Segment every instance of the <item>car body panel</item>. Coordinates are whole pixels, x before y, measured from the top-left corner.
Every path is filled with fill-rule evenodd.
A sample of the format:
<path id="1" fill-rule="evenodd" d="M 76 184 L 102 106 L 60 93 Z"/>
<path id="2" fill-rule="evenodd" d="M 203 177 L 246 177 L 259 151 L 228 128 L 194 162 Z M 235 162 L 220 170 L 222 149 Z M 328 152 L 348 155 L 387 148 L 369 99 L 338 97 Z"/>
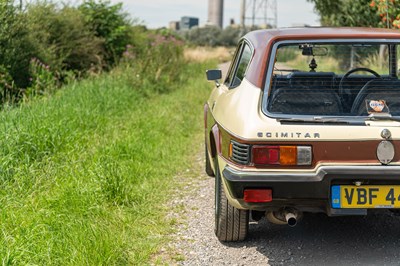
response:
<path id="1" fill-rule="evenodd" d="M 369 119 L 361 120 L 357 117 L 336 121 L 336 116 L 325 122 L 318 116 L 312 117 L 304 122 L 276 117 L 263 111 L 264 97 L 269 97 L 268 89 L 271 84 L 265 84 L 272 64 L 271 55 L 274 45 L 282 41 L 315 40 L 382 40 L 400 40 L 400 31 L 365 28 L 305 28 L 299 29 L 265 30 L 252 32 L 246 35 L 240 43 L 227 76 L 232 75 L 238 68 L 242 44 L 251 46 L 251 59 L 240 85 L 232 87 L 233 81 L 214 87 L 205 105 L 205 137 L 210 161 L 218 163 L 224 187 L 229 203 L 236 208 L 263 211 L 270 211 L 289 206 L 294 207 L 302 211 L 325 212 L 329 215 L 363 215 L 367 212 L 363 209 L 345 210 L 332 209 L 330 202 L 330 187 L 334 184 L 345 184 L 350 185 L 354 183 L 382 185 L 386 184 L 400 185 L 400 123 L 398 119 Z M 287 145 L 312 147 L 312 162 L 309 166 L 255 165 L 251 162 L 252 153 L 247 154 L 251 161 L 246 164 L 238 163 L 230 157 L 232 141 L 247 145 L 251 148 L 256 145 L 282 146 Z M 243 191 L 247 188 L 271 188 L 274 194 L 272 203 L 248 203 L 243 200 Z M 378 146 L 385 141 L 390 142 L 394 149 L 394 154 L 389 163 L 383 163 L 377 154 Z M 391 133 L 390 137 L 384 137 L 383 133 L 385 130 Z"/>

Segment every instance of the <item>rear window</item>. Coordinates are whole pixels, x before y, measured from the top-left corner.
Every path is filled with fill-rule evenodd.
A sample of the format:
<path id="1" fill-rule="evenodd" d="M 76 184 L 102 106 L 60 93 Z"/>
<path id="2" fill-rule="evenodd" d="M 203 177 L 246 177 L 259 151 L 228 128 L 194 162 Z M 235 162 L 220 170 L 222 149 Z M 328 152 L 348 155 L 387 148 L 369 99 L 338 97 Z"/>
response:
<path id="1" fill-rule="evenodd" d="M 372 114 L 381 114 L 400 115 L 400 83 L 398 76 L 397 55 L 400 47 L 398 43 L 358 42 L 335 43 L 311 42 L 298 42 L 294 43 L 283 43 L 275 46 L 273 68 L 270 74 L 268 93 L 265 103 L 267 112 L 274 115 L 349 116 L 368 116 Z"/>

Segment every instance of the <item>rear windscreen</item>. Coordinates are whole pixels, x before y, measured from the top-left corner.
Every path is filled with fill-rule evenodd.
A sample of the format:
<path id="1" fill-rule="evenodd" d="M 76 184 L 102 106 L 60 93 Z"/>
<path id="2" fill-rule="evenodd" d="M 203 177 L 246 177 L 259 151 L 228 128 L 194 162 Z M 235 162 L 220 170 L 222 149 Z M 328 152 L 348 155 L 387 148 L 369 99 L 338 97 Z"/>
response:
<path id="1" fill-rule="evenodd" d="M 392 115 L 400 115 L 400 83 L 398 79 L 397 55 L 399 48 L 398 43 L 364 43 L 360 42 L 348 43 L 321 43 L 303 42 L 305 43 L 282 44 L 276 46 L 273 68 L 268 90 L 267 111 L 272 114 L 324 116 L 367 116 L 373 113 L 388 113 Z"/>

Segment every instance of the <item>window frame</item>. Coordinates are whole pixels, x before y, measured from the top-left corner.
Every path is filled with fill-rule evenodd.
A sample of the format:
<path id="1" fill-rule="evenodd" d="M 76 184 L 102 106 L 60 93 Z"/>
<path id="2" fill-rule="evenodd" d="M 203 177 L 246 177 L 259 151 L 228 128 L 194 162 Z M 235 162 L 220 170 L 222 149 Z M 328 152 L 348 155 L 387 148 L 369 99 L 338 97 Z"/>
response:
<path id="1" fill-rule="evenodd" d="M 232 62 L 227 75 L 225 79 L 224 84 L 225 85 L 230 89 L 234 89 L 238 87 L 246 76 L 247 71 L 252 60 L 254 55 L 254 48 L 247 40 L 243 39 L 239 43 L 235 52 L 234 59 L 234 61 Z M 243 78 L 239 84 L 235 86 L 234 85 L 235 78 L 237 77 L 238 72 L 244 52 L 246 48 L 247 47 L 248 47 L 250 52 L 250 57 L 246 67 L 245 68 Z"/>
<path id="2" fill-rule="evenodd" d="M 299 119 L 321 117 L 338 117 L 336 116 L 319 115 L 317 116 L 313 115 L 295 114 L 284 114 L 270 113 L 267 109 L 269 102 L 269 97 L 271 92 L 273 72 L 274 70 L 275 58 L 277 54 L 278 47 L 283 44 L 288 44 L 315 43 L 328 43 L 332 44 L 336 43 L 341 44 L 348 44 L 357 42 L 360 43 L 374 43 L 389 44 L 389 52 L 392 53 L 397 49 L 390 49 L 390 47 L 400 46 L 400 39 L 305 39 L 303 40 L 286 40 L 275 42 L 272 47 L 269 53 L 270 55 L 269 59 L 267 63 L 267 67 L 265 75 L 266 76 L 265 83 L 263 90 L 261 110 L 263 114 L 270 118 L 281 119 Z M 399 55 L 395 53 L 396 58 L 395 62 L 392 62 L 392 54 L 389 55 L 390 63 L 389 68 L 389 72 L 391 76 L 394 73 L 400 73 L 400 69 L 398 69 L 397 60 Z M 340 116 L 341 118 L 356 119 L 357 117 L 351 116 Z M 362 116 L 357 118 L 363 120 L 367 117 Z"/>

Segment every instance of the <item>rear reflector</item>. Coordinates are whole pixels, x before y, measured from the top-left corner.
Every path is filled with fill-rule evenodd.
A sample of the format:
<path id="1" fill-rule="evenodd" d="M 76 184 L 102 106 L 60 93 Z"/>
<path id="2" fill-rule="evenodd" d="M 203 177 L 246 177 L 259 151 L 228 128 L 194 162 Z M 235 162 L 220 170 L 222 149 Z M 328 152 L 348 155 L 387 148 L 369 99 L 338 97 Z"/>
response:
<path id="1" fill-rule="evenodd" d="M 272 190 L 270 189 L 245 189 L 244 192 L 244 201 L 247 202 L 256 203 L 271 202 L 272 200 Z"/>

